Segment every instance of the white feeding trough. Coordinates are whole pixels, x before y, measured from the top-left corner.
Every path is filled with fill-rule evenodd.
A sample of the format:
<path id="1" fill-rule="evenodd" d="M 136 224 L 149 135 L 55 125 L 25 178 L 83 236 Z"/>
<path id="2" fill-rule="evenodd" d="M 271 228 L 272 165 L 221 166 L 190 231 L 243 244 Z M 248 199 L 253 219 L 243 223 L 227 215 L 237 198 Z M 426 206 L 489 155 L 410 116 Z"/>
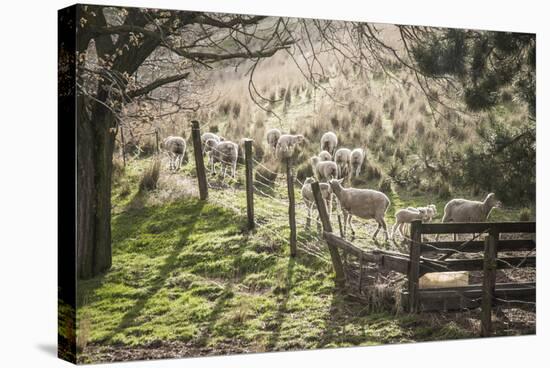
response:
<path id="1" fill-rule="evenodd" d="M 428 273 L 422 276 L 419 280 L 419 286 L 421 289 L 426 288 L 439 288 L 450 287 L 467 286 L 469 283 L 469 276 L 468 272 L 464 271 L 459 271 L 457 272 L 448 272 Z"/>

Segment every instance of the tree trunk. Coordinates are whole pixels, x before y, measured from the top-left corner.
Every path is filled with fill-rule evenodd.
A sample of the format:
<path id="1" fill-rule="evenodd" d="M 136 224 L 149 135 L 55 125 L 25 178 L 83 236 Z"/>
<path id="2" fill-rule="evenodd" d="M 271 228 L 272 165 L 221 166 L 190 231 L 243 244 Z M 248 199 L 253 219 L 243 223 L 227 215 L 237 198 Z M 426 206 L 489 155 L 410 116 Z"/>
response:
<path id="1" fill-rule="evenodd" d="M 93 103 L 89 113 L 86 109 L 83 98 L 79 97 L 77 103 L 78 124 L 77 129 L 77 201 L 78 205 L 77 218 L 77 271 L 79 279 L 87 279 L 98 275 L 111 268 L 111 191 L 112 157 L 114 146 L 114 134 L 115 120 L 113 114 L 99 103 Z"/>

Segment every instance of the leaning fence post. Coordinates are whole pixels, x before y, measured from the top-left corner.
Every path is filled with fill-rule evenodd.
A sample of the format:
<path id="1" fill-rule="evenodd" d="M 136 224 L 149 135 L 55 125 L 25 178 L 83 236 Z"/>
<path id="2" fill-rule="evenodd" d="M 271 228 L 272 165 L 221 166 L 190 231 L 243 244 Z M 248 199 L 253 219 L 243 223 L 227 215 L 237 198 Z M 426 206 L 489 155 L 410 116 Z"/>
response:
<path id="1" fill-rule="evenodd" d="M 194 120 L 192 123 L 192 136 L 196 168 L 196 172 L 198 181 L 199 189 L 199 196 L 201 200 L 206 200 L 208 197 L 208 192 L 206 174 L 202 152 L 202 148 L 200 126 L 198 121 Z"/>
<path id="2" fill-rule="evenodd" d="M 251 230 L 255 227 L 254 214 L 254 205 L 253 194 L 254 190 L 253 183 L 253 165 L 252 148 L 252 144 L 253 140 L 249 139 L 244 140 L 245 154 L 246 189 L 247 211 L 248 225 L 248 229 Z"/>
<path id="3" fill-rule="evenodd" d="M 296 254 L 296 241 L 297 243 L 295 212 L 295 205 L 294 184 L 293 173 L 292 175 L 291 159 L 287 157 L 286 162 L 286 168 L 287 184 L 289 203 L 289 208 L 288 212 L 289 214 L 290 236 L 290 254 L 293 258 Z"/>
<path id="4" fill-rule="evenodd" d="M 326 206 L 321 194 L 320 187 L 318 182 L 313 182 L 311 185 L 314 198 L 319 214 L 323 227 L 323 231 L 326 232 L 332 233 L 332 228 Z M 342 262 L 338 250 L 334 245 L 327 241 L 327 244 L 331 258 L 334 270 L 336 277 L 335 281 L 337 286 L 343 287 L 345 283 L 345 279 Z"/>
<path id="5" fill-rule="evenodd" d="M 481 314 L 481 336 L 486 337 L 491 335 L 492 329 L 492 324 L 491 320 L 492 316 L 492 307 L 495 289 L 497 261 L 496 256 L 496 245 L 499 234 L 492 229 L 489 232 L 489 236 L 486 237 L 484 247 L 484 261 L 482 293 Z"/>
<path id="6" fill-rule="evenodd" d="M 419 286 L 421 239 L 421 227 L 422 223 L 420 220 L 416 220 L 411 223 L 411 228 L 409 252 L 410 257 L 408 275 L 409 310 L 412 313 L 417 313 L 419 306 Z"/>

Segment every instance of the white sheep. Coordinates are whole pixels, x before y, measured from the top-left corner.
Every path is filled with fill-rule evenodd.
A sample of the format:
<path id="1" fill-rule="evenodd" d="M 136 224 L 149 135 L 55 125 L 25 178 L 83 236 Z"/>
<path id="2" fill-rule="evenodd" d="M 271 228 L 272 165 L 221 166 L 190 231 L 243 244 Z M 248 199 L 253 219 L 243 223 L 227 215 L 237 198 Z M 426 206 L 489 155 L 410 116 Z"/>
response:
<path id="1" fill-rule="evenodd" d="M 387 225 L 384 218 L 387 210 L 390 205 L 390 199 L 383 193 L 375 190 L 354 188 L 344 188 L 342 185 L 343 179 L 331 179 L 329 183 L 334 194 L 336 195 L 344 216 L 344 235 L 346 232 L 346 225 L 349 224 L 353 236 L 355 233 L 351 223 L 352 215 L 365 219 L 375 219 L 378 224 L 378 226 L 372 238 L 375 239 L 381 227 L 383 227 L 385 234 L 385 240 L 388 241 L 388 232 Z"/>
<path id="2" fill-rule="evenodd" d="M 428 214 L 426 208 L 418 208 L 409 207 L 405 209 L 401 209 L 395 213 L 395 223 L 392 229 L 392 239 L 396 238 L 395 237 L 396 230 L 398 230 L 400 235 L 403 236 L 404 226 L 416 220 L 424 221 L 428 219 Z"/>
<path id="3" fill-rule="evenodd" d="M 274 152 L 276 148 L 278 140 L 282 134 L 280 130 L 275 128 L 271 128 L 273 129 L 268 130 L 266 136 L 267 142 L 269 146 L 272 150 Z"/>
<path id="4" fill-rule="evenodd" d="M 334 160 L 338 167 L 339 173 L 338 177 L 343 178 L 347 177 L 350 173 L 351 167 L 351 150 L 344 148 L 339 148 L 336 152 L 334 156 Z"/>
<path id="5" fill-rule="evenodd" d="M 220 136 L 210 132 L 206 132 L 201 135 L 201 141 L 203 150 L 203 155 L 206 154 L 205 146 L 207 141 L 210 139 L 212 139 L 216 141 L 218 143 L 221 141 Z"/>
<path id="6" fill-rule="evenodd" d="M 328 151 L 322 150 L 318 155 L 320 161 L 332 161 L 332 156 Z"/>
<path id="7" fill-rule="evenodd" d="M 296 135 L 286 134 L 282 134 L 279 138 L 277 142 L 275 152 L 276 156 L 280 159 L 286 159 L 291 157 L 294 153 L 296 146 L 305 142 L 305 138 L 302 134 Z"/>
<path id="8" fill-rule="evenodd" d="M 236 168 L 238 156 L 238 146 L 236 143 L 229 141 L 225 141 L 217 143 L 213 140 L 207 140 L 207 146 L 211 146 L 211 150 L 208 152 L 209 159 L 209 163 L 211 166 L 211 172 L 215 174 L 215 163 L 221 163 L 221 172 L 224 179 L 228 167 L 231 167 L 232 173 L 231 177 L 235 178 L 236 172 Z"/>
<path id="9" fill-rule="evenodd" d="M 325 180 L 327 181 L 333 178 L 337 178 L 338 174 L 338 168 L 335 162 L 331 161 L 321 161 L 318 156 L 313 156 L 310 161 L 314 175 L 320 180 Z"/>
<path id="10" fill-rule="evenodd" d="M 184 138 L 177 136 L 170 136 L 165 138 L 163 142 L 163 147 L 167 152 L 170 158 L 169 165 L 169 170 L 176 171 L 180 169 L 181 165 L 186 149 L 186 142 Z"/>
<path id="11" fill-rule="evenodd" d="M 360 173 L 366 155 L 364 150 L 360 148 L 355 148 L 351 153 L 351 164 L 352 176 L 354 176 L 358 177 Z"/>
<path id="12" fill-rule="evenodd" d="M 444 208 L 444 214 L 442 222 L 482 222 L 486 220 L 493 208 L 501 206 L 501 202 L 497 200 L 494 193 L 489 193 L 483 202 L 464 199 L 453 199 L 446 204 Z"/>
<path id="13" fill-rule="evenodd" d="M 426 221 L 432 221 L 435 216 L 437 215 L 437 209 L 435 205 L 434 204 L 430 204 L 424 207 L 408 207 L 407 209 L 415 210 L 419 211 L 420 210 L 425 210 L 426 214 Z"/>
<path id="14" fill-rule="evenodd" d="M 309 176 L 304 182 L 301 191 L 302 197 L 306 206 L 308 210 L 307 214 L 306 227 L 309 227 L 311 216 L 311 211 L 315 201 L 311 185 L 316 180 Z M 319 183 L 320 191 L 330 218 L 332 211 L 332 191 L 330 185 L 327 183 Z M 316 219 L 319 220 L 319 213 Z"/>
<path id="15" fill-rule="evenodd" d="M 334 132 L 327 132 L 322 135 L 320 143 L 321 143 L 321 150 L 325 150 L 329 152 L 332 155 L 334 155 L 338 142 L 338 138 Z"/>

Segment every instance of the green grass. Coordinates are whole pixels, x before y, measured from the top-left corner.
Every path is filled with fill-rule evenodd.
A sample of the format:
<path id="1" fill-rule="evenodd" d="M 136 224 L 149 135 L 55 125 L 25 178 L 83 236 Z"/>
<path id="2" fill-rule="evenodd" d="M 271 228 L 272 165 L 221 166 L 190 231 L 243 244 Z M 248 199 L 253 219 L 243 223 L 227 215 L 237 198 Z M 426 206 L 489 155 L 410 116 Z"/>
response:
<path id="1" fill-rule="evenodd" d="M 244 346 L 251 351 L 281 350 L 366 345 L 472 337 L 476 332 L 451 322 L 443 323 L 426 321 L 418 322 L 414 316 L 384 312 L 373 313 L 363 304 L 349 300 L 335 290 L 331 265 L 301 251 L 295 259 L 289 258 L 287 208 L 281 203 L 256 195 L 255 204 L 259 225 L 256 231 L 250 233 L 245 230 L 246 218 L 226 206 L 231 205 L 239 211 L 245 208 L 244 190 L 211 190 L 209 202 L 204 202 L 184 194 L 163 202 L 158 200 L 165 188 L 143 193 L 138 192 L 139 177 L 148 164 L 147 160 L 130 161 L 124 175 L 117 179 L 113 189 L 113 266 L 108 273 L 95 279 L 78 282 L 78 331 L 87 337 L 86 345 L 135 347 L 174 342 L 186 343 L 191 346 L 216 348 L 229 345 Z M 387 217 L 391 226 L 394 209 L 412 205 L 424 205 L 431 201 L 427 196 L 408 196 L 397 191 L 391 195 L 392 205 Z M 306 231 L 300 223 L 305 220 L 305 208 L 299 207 L 297 212 L 300 242 L 319 242 L 315 226 Z M 84 349 L 81 361 L 94 362 L 103 359 Z M 281 184 L 270 193 L 283 200 L 287 190 Z M 187 165 L 178 176 L 187 177 L 193 173 Z M 438 211 L 442 212 L 444 201 L 437 201 Z M 301 203 L 300 192 L 296 189 L 297 201 Z M 160 183 L 170 175 L 163 172 Z M 366 246 L 373 246 L 369 239 Z"/>

